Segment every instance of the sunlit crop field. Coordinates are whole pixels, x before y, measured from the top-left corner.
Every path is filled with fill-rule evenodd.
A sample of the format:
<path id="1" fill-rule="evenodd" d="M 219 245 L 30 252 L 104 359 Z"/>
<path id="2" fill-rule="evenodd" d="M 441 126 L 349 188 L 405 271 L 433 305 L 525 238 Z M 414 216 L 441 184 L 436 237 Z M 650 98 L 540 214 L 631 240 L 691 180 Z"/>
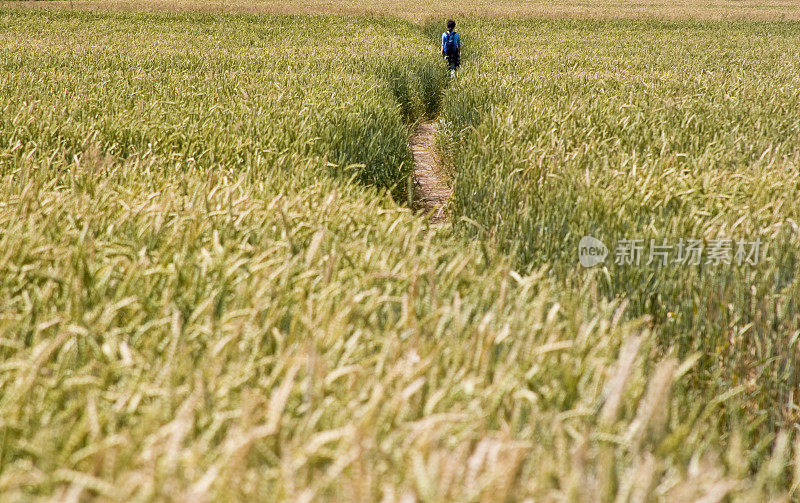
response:
<path id="1" fill-rule="evenodd" d="M 477 16 L 458 20 L 466 42 L 461 74 L 451 85 L 436 51 L 445 7 L 416 9 L 407 3 L 281 2 L 266 4 L 63 2 L 44 8 L 0 6 L 0 501 L 566 501 L 758 501 L 796 498 L 800 453 L 794 433 L 798 319 L 796 287 L 799 85 L 798 34 L 792 2 L 657 6 L 580 4 L 467 3 L 452 10 Z M 613 264 L 615 239 L 762 238 L 768 245 L 764 261 L 752 266 L 662 268 Z M 410 210 L 412 163 L 408 140 L 416 122 L 437 121 L 439 153 L 455 192 L 447 225 L 435 226 Z M 578 240 L 589 233 L 612 248 L 608 262 L 589 269 L 578 265 Z"/>
<path id="2" fill-rule="evenodd" d="M 750 20 L 771 21 L 800 20 L 800 0 L 621 0 L 617 1 L 599 0 L 482 0 L 426 2 L 410 0 L 253 0 L 80 0 L 49 2 L 34 0 L 5 0 L 6 4 L 61 9 L 132 11 L 150 10 L 175 12 L 242 13 L 318 15 L 362 15 L 398 18 L 421 22 L 434 18 L 444 21 L 443 16 L 513 19 L 538 18 L 628 19 L 691 20 Z"/>
<path id="3" fill-rule="evenodd" d="M 798 286 L 799 214 L 795 200 L 800 189 L 800 61 L 795 55 L 800 39 L 795 24 L 721 23 L 534 21 L 505 27 L 477 22 L 471 33 L 477 56 L 443 106 L 444 145 L 451 144 L 455 189 L 454 212 L 480 224 L 459 223 L 468 233 L 487 232 L 525 268 L 545 267 L 570 290 L 589 278 L 605 296 L 630 298 L 632 314 L 651 316 L 665 345 L 702 353 L 709 382 L 728 390 L 742 384 L 742 394 L 773 422 L 791 424 L 798 418 L 795 394 L 800 381 Z M 587 270 L 579 265 L 576 252 L 582 236 L 598 237 L 610 250 L 605 266 Z M 639 240 L 641 256 L 623 259 L 615 254 L 624 240 Z M 699 241 L 697 259 L 682 262 L 678 245 Z M 747 260 L 757 241 L 760 249 Z"/>

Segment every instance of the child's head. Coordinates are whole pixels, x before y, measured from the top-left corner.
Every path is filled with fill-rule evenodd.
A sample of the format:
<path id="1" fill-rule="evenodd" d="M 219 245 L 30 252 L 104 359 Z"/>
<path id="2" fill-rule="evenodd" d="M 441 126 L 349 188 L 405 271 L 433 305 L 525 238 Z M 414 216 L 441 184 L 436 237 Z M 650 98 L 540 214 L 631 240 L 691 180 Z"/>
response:
<path id="1" fill-rule="evenodd" d="M 456 25 L 455 21 L 451 19 L 447 21 L 447 28 L 449 31 L 453 31 Z"/>

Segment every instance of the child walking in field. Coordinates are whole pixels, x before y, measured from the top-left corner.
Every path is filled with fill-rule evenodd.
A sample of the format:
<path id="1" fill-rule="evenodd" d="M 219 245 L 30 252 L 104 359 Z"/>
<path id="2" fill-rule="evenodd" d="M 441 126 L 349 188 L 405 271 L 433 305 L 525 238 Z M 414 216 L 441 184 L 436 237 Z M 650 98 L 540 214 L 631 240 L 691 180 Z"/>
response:
<path id="1" fill-rule="evenodd" d="M 461 47 L 461 38 L 459 33 L 455 31 L 455 21 L 451 19 L 447 21 L 447 31 L 442 34 L 442 44 L 441 48 L 443 57 L 447 59 L 448 64 L 450 71 L 450 75 L 451 79 L 455 78 L 457 69 L 460 65 Z"/>

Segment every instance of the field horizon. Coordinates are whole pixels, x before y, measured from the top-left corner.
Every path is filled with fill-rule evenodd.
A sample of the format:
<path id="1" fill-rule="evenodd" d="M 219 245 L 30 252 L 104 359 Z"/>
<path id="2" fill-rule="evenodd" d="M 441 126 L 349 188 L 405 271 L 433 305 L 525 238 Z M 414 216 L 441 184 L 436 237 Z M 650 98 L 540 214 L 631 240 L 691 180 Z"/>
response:
<path id="1" fill-rule="evenodd" d="M 800 21 L 800 3 L 796 0 L 769 0 L 760 2 L 739 0 L 709 0 L 700 3 L 687 0 L 672 1 L 658 0 L 629 0 L 613 2 L 598 0 L 502 0 L 498 1 L 480 0 L 439 2 L 422 6 L 410 0 L 377 0 L 369 3 L 358 0 L 257 0 L 253 1 L 195 0 L 59 0 L 4 0 L 4 6 L 90 10 L 124 10 L 137 12 L 160 11 L 254 14 L 313 15 L 365 15 L 403 18 L 418 22 L 432 18 L 453 17 L 526 18 L 631 19 L 728 21 L 732 20 L 785 21 Z"/>

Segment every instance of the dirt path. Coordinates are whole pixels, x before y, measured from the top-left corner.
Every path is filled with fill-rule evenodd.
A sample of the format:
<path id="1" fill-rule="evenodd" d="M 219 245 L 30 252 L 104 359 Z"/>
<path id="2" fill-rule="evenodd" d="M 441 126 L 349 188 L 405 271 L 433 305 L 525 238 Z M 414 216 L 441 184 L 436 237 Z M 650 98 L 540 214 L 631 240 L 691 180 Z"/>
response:
<path id="1" fill-rule="evenodd" d="M 411 137 L 410 142 L 414 160 L 414 204 L 415 208 L 429 215 L 432 223 L 443 223 L 446 218 L 446 205 L 452 194 L 452 191 L 439 171 L 439 161 L 435 154 L 434 146 L 436 130 L 436 125 L 433 121 L 420 124 L 416 129 Z"/>

